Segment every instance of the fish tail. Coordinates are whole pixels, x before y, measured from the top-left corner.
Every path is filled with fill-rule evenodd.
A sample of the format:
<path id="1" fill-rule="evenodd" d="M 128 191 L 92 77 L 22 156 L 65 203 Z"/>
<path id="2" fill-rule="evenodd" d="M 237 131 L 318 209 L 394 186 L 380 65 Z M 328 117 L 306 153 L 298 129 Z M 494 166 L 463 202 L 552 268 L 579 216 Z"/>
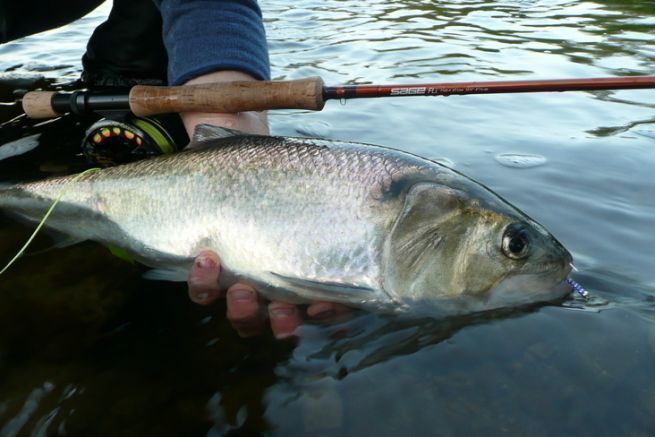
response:
<path id="1" fill-rule="evenodd" d="M 10 193 L 13 186 L 12 184 L 4 183 L 0 182 L 0 208 L 3 208 L 8 201 L 10 197 Z"/>
<path id="2" fill-rule="evenodd" d="M 90 168 L 80 173 L 68 177 L 48 179 L 27 184 L 12 184 L 0 183 L 0 209 L 11 209 L 11 207 L 19 207 L 27 206 L 34 210 L 34 201 L 40 203 L 36 209 L 41 209 L 45 210 L 54 208 L 66 194 L 75 184 L 86 176 L 101 169 L 99 168 Z"/>
<path id="3" fill-rule="evenodd" d="M 14 202 L 15 196 L 13 193 L 16 189 L 14 185 L 7 183 L 0 183 L 0 214 L 4 213 L 2 212 L 10 213 L 12 204 Z M 15 257 L 4 266 L 0 265 L 0 275 L 2 275 L 15 261 L 23 252 L 25 250 L 21 250 Z"/>
<path id="4" fill-rule="evenodd" d="M 4 215 L 16 220 L 34 222 L 38 222 L 43 216 L 52 202 L 51 200 L 40 198 L 29 191 L 22 184 L 0 183 L 0 215 Z"/>
<path id="5" fill-rule="evenodd" d="M 4 209 L 7 208 L 7 212 L 17 214 L 19 217 L 24 215 L 18 210 L 14 210 L 14 207 L 19 209 L 27 194 L 17 186 L 0 186 L 0 209 Z M 19 258 L 23 255 L 38 233 L 45 224 L 56 206 L 65 192 L 63 189 L 59 197 L 54 200 L 43 216 L 35 229 L 27 241 L 14 257 L 0 270 L 0 275 L 7 271 L 16 261 Z M 23 216 L 29 219 L 35 217 L 30 217 L 27 215 Z"/>
<path id="6" fill-rule="evenodd" d="M 9 183 L 0 183 L 0 210 L 9 210 L 16 205 L 17 201 L 22 197 L 24 197 L 24 194 L 17 185 Z"/>

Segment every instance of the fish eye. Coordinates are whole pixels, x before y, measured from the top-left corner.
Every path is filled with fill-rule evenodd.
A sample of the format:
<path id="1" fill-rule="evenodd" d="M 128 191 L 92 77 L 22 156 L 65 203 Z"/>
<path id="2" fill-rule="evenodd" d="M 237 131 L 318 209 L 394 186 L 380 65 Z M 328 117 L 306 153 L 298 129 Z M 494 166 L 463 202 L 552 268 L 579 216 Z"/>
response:
<path id="1" fill-rule="evenodd" d="M 518 223 L 507 225 L 503 234 L 501 249 L 506 256 L 512 259 L 522 259 L 528 256 L 530 249 L 530 242 L 527 230 L 524 224 Z"/>

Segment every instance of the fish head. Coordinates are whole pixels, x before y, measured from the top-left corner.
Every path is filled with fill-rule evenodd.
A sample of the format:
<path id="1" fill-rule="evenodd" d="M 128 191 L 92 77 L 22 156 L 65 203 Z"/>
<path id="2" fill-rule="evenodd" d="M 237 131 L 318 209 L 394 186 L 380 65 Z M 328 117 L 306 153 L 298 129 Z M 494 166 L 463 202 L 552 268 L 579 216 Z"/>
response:
<path id="1" fill-rule="evenodd" d="M 441 311 L 448 313 L 466 313 L 552 300 L 561 297 L 569 291 L 564 282 L 570 271 L 571 255 L 548 231 L 486 188 L 480 185 L 454 187 L 430 182 L 420 182 L 407 189 L 403 207 L 385 241 L 383 287 L 393 296 L 406 303 L 436 304 Z"/>

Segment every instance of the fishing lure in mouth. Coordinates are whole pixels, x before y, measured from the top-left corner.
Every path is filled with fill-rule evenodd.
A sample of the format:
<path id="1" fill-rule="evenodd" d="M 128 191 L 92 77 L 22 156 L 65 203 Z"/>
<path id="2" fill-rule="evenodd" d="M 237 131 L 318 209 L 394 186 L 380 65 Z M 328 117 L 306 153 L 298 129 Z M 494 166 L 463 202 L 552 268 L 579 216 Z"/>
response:
<path id="1" fill-rule="evenodd" d="M 570 278 L 567 278 L 566 281 L 571 287 L 574 291 L 578 293 L 581 297 L 585 298 L 585 299 L 589 297 L 589 292 L 577 282 Z"/>

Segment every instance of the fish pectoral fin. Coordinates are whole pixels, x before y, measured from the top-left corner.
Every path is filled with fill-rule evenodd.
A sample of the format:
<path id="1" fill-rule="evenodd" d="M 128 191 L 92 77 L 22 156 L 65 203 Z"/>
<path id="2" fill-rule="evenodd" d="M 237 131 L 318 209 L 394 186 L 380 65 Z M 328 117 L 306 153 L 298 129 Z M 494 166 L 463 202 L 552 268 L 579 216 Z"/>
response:
<path id="1" fill-rule="evenodd" d="M 177 282 L 182 282 L 187 281 L 189 273 L 188 269 L 178 268 L 173 268 L 169 269 L 155 269 L 147 271 L 143 274 L 144 279 L 155 280 Z"/>
<path id="2" fill-rule="evenodd" d="M 269 273 L 283 282 L 282 288 L 297 289 L 301 289 L 302 297 L 312 301 L 351 301 L 358 298 L 365 299 L 370 298 L 376 292 L 372 288 L 346 283 L 318 281 L 294 277 L 290 277 L 272 272 Z"/>

